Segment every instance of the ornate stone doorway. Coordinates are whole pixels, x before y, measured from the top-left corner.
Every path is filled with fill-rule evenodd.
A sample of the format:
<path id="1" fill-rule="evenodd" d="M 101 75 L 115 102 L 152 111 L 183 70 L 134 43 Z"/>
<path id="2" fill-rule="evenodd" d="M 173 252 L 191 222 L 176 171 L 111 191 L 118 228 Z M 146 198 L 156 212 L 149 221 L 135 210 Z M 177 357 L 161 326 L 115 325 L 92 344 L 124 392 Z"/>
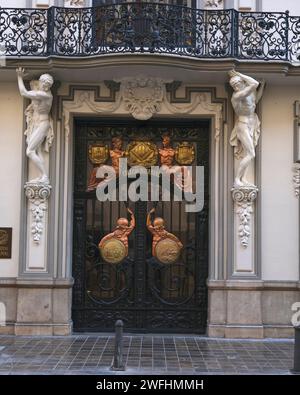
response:
<path id="1" fill-rule="evenodd" d="M 73 227 L 73 275 L 74 279 L 72 316 L 75 331 L 113 331 L 115 320 L 123 319 L 126 331 L 154 332 L 205 333 L 207 317 L 207 292 L 206 283 L 208 275 L 208 214 L 209 192 L 208 184 L 209 172 L 209 122 L 201 120 L 191 122 L 167 121 L 158 120 L 145 122 L 112 120 L 90 121 L 82 119 L 75 122 L 74 220 Z M 167 131 L 175 148 L 184 142 L 194 149 L 194 159 L 191 166 L 204 165 L 205 181 L 204 209 L 197 213 L 187 213 L 184 209 L 185 202 L 170 201 L 148 202 L 140 201 L 128 203 L 134 213 L 136 222 L 135 228 L 128 239 L 128 256 L 118 263 L 107 263 L 101 256 L 98 246 L 100 240 L 115 229 L 117 218 L 127 217 L 127 204 L 121 201 L 101 202 L 97 199 L 95 189 L 87 192 L 90 176 L 93 171 L 91 152 L 92 147 L 102 146 L 111 148 L 111 142 L 114 136 L 122 136 L 122 150 L 134 141 L 146 141 L 154 144 L 160 149 L 162 142 L 162 137 Z M 147 215 L 155 204 L 155 215 L 164 218 L 166 229 L 177 237 L 183 245 L 180 257 L 174 263 L 162 263 L 152 255 L 152 237 L 146 226 Z"/>

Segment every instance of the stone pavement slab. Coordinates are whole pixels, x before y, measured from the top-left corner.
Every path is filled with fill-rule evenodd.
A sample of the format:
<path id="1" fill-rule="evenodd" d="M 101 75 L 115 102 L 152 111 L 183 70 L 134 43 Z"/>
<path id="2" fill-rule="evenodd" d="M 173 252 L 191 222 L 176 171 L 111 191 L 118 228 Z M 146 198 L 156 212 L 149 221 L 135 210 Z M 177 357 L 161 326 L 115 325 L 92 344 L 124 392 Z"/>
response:
<path id="1" fill-rule="evenodd" d="M 82 334 L 65 337 L 30 337 L 0 336 L 0 374 L 72 374 L 110 374 L 151 374 L 155 375 L 168 374 L 209 374 L 289 374 L 293 364 L 293 340 L 247 340 L 215 339 L 197 336 L 147 335 L 124 335 L 124 359 L 126 363 L 126 372 L 113 372 L 109 369 L 112 363 L 114 347 L 114 338 L 112 334 Z"/>

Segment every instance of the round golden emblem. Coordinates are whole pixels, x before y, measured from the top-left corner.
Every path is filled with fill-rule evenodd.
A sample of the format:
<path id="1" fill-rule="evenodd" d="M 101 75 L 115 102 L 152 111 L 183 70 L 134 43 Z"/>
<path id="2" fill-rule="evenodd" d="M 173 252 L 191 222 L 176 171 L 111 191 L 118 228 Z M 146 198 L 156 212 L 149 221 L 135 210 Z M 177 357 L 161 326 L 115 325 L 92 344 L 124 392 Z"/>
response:
<path id="1" fill-rule="evenodd" d="M 100 249 L 101 254 L 104 260 L 109 263 L 116 263 L 114 264 L 121 262 L 127 255 L 127 251 L 125 246 L 123 242 L 118 239 L 114 237 L 104 242 L 103 246 Z"/>
<path id="2" fill-rule="evenodd" d="M 158 242 L 155 248 L 155 255 L 158 260 L 163 263 L 168 264 L 173 263 L 177 261 L 180 255 L 181 249 L 177 242 L 176 241 L 170 238 L 166 237 Z"/>

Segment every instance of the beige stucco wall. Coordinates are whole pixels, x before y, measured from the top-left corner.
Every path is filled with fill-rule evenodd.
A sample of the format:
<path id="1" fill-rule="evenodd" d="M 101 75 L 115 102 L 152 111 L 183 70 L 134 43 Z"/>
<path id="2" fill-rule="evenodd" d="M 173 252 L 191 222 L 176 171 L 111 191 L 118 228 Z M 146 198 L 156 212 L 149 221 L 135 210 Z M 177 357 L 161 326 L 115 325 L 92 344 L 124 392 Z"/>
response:
<path id="1" fill-rule="evenodd" d="M 0 259 L 0 277 L 12 277 L 16 276 L 18 272 L 19 252 L 19 235 L 20 213 L 20 201 L 22 189 L 21 184 L 22 149 L 23 111 L 23 101 L 18 93 L 16 83 L 0 83 L 0 117 L 1 121 L 0 128 L 0 183 L 1 187 L 0 198 L 0 227 L 12 227 L 12 260 Z"/>
<path id="2" fill-rule="evenodd" d="M 262 152 L 261 173 L 262 223 L 261 235 L 262 239 L 262 275 L 264 280 L 292 280 L 297 281 L 299 277 L 299 259 L 298 254 L 299 236 L 298 227 L 299 219 L 298 210 L 299 200 L 295 197 L 292 180 L 293 174 L 292 170 L 293 162 L 293 102 L 300 99 L 299 87 L 272 86 L 268 84 L 262 102 L 262 129 L 261 142 Z"/>

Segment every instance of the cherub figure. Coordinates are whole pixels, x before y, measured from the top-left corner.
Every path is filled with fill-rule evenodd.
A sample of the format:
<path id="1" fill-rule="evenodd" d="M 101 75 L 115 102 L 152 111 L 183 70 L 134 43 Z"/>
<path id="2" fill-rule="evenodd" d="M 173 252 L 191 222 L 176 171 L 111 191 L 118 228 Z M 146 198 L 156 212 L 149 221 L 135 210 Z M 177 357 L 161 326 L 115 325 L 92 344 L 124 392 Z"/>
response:
<path id="1" fill-rule="evenodd" d="M 165 229 L 165 226 L 164 219 L 160 217 L 156 217 L 152 224 L 151 218 L 151 214 L 155 212 L 155 208 L 152 208 L 148 214 L 147 216 L 147 220 L 146 224 L 147 228 L 153 236 L 152 243 L 152 254 L 155 258 L 156 256 L 156 247 L 159 241 L 160 241 L 167 238 L 171 239 L 175 241 L 180 251 L 183 247 L 183 245 L 179 239 L 173 234 L 169 232 Z"/>
<path id="2" fill-rule="evenodd" d="M 130 224 L 129 221 L 125 218 L 119 218 L 117 221 L 117 225 L 114 231 L 113 232 L 108 234 L 101 239 L 98 246 L 100 250 L 103 247 L 105 242 L 113 238 L 120 240 L 124 245 L 126 249 L 126 255 L 128 255 L 128 238 L 131 233 L 135 227 L 135 219 L 133 211 L 129 208 L 127 208 L 127 210 L 131 216 Z"/>

